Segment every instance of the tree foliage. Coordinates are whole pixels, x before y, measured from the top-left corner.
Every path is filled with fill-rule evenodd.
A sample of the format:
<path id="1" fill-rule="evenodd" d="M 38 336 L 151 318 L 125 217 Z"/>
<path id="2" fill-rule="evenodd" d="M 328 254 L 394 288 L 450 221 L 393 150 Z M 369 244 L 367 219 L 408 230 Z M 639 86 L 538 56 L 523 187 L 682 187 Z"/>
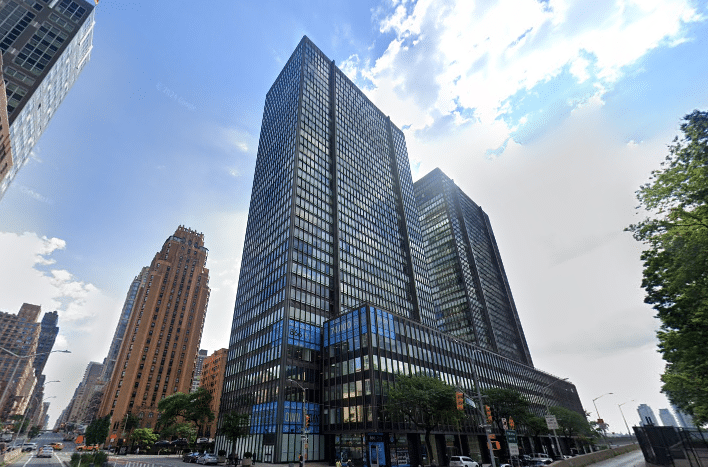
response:
<path id="1" fill-rule="evenodd" d="M 94 419 L 85 430 L 86 444 L 90 445 L 97 444 L 103 444 L 108 436 L 110 427 L 110 416 L 105 416 L 105 417 Z"/>
<path id="2" fill-rule="evenodd" d="M 135 428 L 139 426 L 140 422 L 138 416 L 132 413 L 128 412 L 121 420 L 121 425 L 123 431 L 130 432 Z"/>
<path id="3" fill-rule="evenodd" d="M 130 441 L 134 444 L 142 446 L 147 446 L 151 445 L 157 441 L 158 437 L 151 428 L 137 428 L 131 433 L 130 437 Z"/>
<path id="4" fill-rule="evenodd" d="M 595 432 L 585 416 L 575 411 L 562 407 L 554 406 L 549 408 L 551 414 L 555 416 L 559 427 L 556 432 L 569 439 L 575 436 L 581 439 L 587 440 L 595 438 Z"/>
<path id="5" fill-rule="evenodd" d="M 644 265 L 642 286 L 646 293 L 645 302 L 652 305 L 662 323 L 658 332 L 659 349 L 667 363 L 665 372 L 662 376 L 663 390 L 672 402 L 685 412 L 692 415 L 698 424 L 708 423 L 708 348 L 705 344 L 708 340 L 708 112 L 695 111 L 685 116 L 681 127 L 683 138 L 676 137 L 669 147 L 669 153 L 659 169 L 652 172 L 649 183 L 641 186 L 636 194 L 641 206 L 650 213 L 650 217 L 627 228 L 637 240 L 645 244 L 646 248 L 641 257 Z"/>
<path id="6" fill-rule="evenodd" d="M 529 410 L 529 402 L 517 391 L 511 389 L 497 388 L 490 388 L 483 391 L 484 403 L 491 408 L 493 417 L 493 423 L 499 432 L 503 432 L 502 419 L 513 420 L 515 424 L 526 424 L 533 421 L 533 416 Z"/>
<path id="7" fill-rule="evenodd" d="M 411 423 L 425 432 L 426 445 L 432 461 L 434 456 L 430 440 L 431 431 L 444 424 L 456 424 L 460 418 L 464 416 L 464 412 L 457 409 L 455 397 L 456 389 L 434 376 L 420 375 L 406 376 L 400 374 L 396 376 L 395 383 L 388 388 L 385 409 L 394 419 L 401 419 Z"/>
<path id="8" fill-rule="evenodd" d="M 163 439 L 175 438 L 182 439 L 182 438 L 187 439 L 189 443 L 193 443 L 196 439 L 197 432 L 197 428 L 191 423 L 187 422 L 176 422 L 172 424 L 161 430 L 160 434 Z"/>
<path id="9" fill-rule="evenodd" d="M 227 440 L 231 440 L 232 446 L 231 453 L 235 455 L 235 447 L 238 439 L 248 436 L 250 432 L 250 419 L 248 414 L 240 413 L 233 411 L 224 415 L 222 425 L 220 430 Z"/>
<path id="10" fill-rule="evenodd" d="M 214 420 L 215 416 L 211 409 L 212 395 L 204 388 L 199 388 L 195 392 L 187 394 L 183 393 L 176 393 L 162 400 L 158 404 L 158 409 L 161 414 L 159 425 L 162 428 L 168 429 L 173 425 L 186 422 L 194 425 L 199 436 L 203 433 L 203 427 Z"/>

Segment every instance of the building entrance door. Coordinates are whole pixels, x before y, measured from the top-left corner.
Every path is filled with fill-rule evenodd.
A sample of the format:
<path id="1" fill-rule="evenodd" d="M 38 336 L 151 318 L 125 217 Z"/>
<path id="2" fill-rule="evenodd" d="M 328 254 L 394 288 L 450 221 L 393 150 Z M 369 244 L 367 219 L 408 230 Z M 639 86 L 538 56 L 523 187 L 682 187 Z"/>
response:
<path id="1" fill-rule="evenodd" d="M 369 442 L 369 454 L 371 465 L 371 467 L 386 467 L 384 444 L 383 442 Z"/>

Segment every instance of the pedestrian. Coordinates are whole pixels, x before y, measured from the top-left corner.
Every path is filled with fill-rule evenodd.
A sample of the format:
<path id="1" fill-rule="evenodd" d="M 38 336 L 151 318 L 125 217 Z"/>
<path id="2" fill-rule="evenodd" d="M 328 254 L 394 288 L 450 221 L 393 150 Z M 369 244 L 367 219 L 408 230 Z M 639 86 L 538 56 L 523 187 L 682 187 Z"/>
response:
<path id="1" fill-rule="evenodd" d="M 351 459 L 349 458 L 347 462 L 347 467 L 354 467 Z"/>
<path id="2" fill-rule="evenodd" d="M 139 453 L 139 447 L 137 447 L 135 453 L 137 456 Z"/>
<path id="3" fill-rule="evenodd" d="M 337 459 L 336 463 L 336 467 L 342 467 L 341 460 L 339 459 Z"/>
<path id="4" fill-rule="evenodd" d="M 299 457 L 299 467 L 303 467 L 303 457 L 301 454 Z"/>

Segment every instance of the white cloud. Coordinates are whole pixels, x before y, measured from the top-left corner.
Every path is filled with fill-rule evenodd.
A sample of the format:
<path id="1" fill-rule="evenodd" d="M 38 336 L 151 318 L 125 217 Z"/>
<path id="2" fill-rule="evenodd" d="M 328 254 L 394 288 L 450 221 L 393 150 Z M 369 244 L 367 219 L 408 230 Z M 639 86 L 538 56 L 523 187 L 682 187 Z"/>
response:
<path id="1" fill-rule="evenodd" d="M 235 150 L 245 153 L 249 151 L 249 146 L 248 142 L 251 138 L 247 132 L 235 128 L 219 127 L 207 129 L 207 138 L 217 147 L 228 152 Z"/>
<path id="2" fill-rule="evenodd" d="M 660 45 L 674 45 L 685 40 L 682 25 L 704 19 L 687 0 L 643 2 L 617 1 L 595 2 L 591 8 L 584 2 L 553 1 L 548 4 L 534 0 L 505 0 L 487 3 L 463 1 L 443 2 L 419 0 L 412 9 L 409 4 L 394 4 L 391 12 L 380 21 L 380 32 L 395 34 L 384 53 L 370 66 L 354 55 L 344 62 L 346 73 L 364 87 L 379 106 L 392 114 L 393 120 L 414 130 L 429 128 L 442 117 L 453 116 L 454 124 L 461 125 L 470 121 L 470 114 L 463 118 L 459 111 L 465 109 L 484 125 L 492 125 L 501 113 L 518 110 L 508 105 L 508 99 L 557 77 L 567 69 L 579 83 L 589 81 L 596 85 L 596 93 L 570 103 L 578 107 L 597 98 L 623 76 L 623 70 Z"/>
<path id="3" fill-rule="evenodd" d="M 23 185 L 19 185 L 19 190 L 28 195 L 32 198 L 38 201 L 48 204 L 53 204 L 53 201 L 28 187 Z"/>

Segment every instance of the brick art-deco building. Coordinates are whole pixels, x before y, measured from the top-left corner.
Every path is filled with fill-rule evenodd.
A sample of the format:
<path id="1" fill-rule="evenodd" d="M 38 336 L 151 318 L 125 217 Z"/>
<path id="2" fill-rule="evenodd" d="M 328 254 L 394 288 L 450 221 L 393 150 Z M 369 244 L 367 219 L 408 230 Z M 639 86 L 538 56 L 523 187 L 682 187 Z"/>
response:
<path id="1" fill-rule="evenodd" d="M 110 440 L 111 444 L 121 433 L 120 423 L 129 412 L 139 419 L 139 427 L 154 428 L 158 418 L 157 406 L 160 400 L 177 392 L 189 393 L 191 386 L 210 292 L 209 285 L 209 272 L 206 265 L 208 251 L 204 246 L 204 235 L 181 226 L 164 243 L 162 248 L 155 256 L 150 266 L 146 284 L 138 291 L 111 379 L 104 393 L 99 416 L 111 415 Z"/>
<path id="2" fill-rule="evenodd" d="M 218 414 L 220 409 L 220 400 L 223 388 L 227 351 L 227 349 L 223 348 L 216 351 L 211 355 L 204 359 L 201 374 L 200 383 L 200 387 L 206 389 L 212 396 L 212 400 L 211 409 L 214 414 Z M 211 425 L 207 427 L 204 433 L 205 436 L 213 438 L 216 433 L 218 420 L 216 418 Z"/>

